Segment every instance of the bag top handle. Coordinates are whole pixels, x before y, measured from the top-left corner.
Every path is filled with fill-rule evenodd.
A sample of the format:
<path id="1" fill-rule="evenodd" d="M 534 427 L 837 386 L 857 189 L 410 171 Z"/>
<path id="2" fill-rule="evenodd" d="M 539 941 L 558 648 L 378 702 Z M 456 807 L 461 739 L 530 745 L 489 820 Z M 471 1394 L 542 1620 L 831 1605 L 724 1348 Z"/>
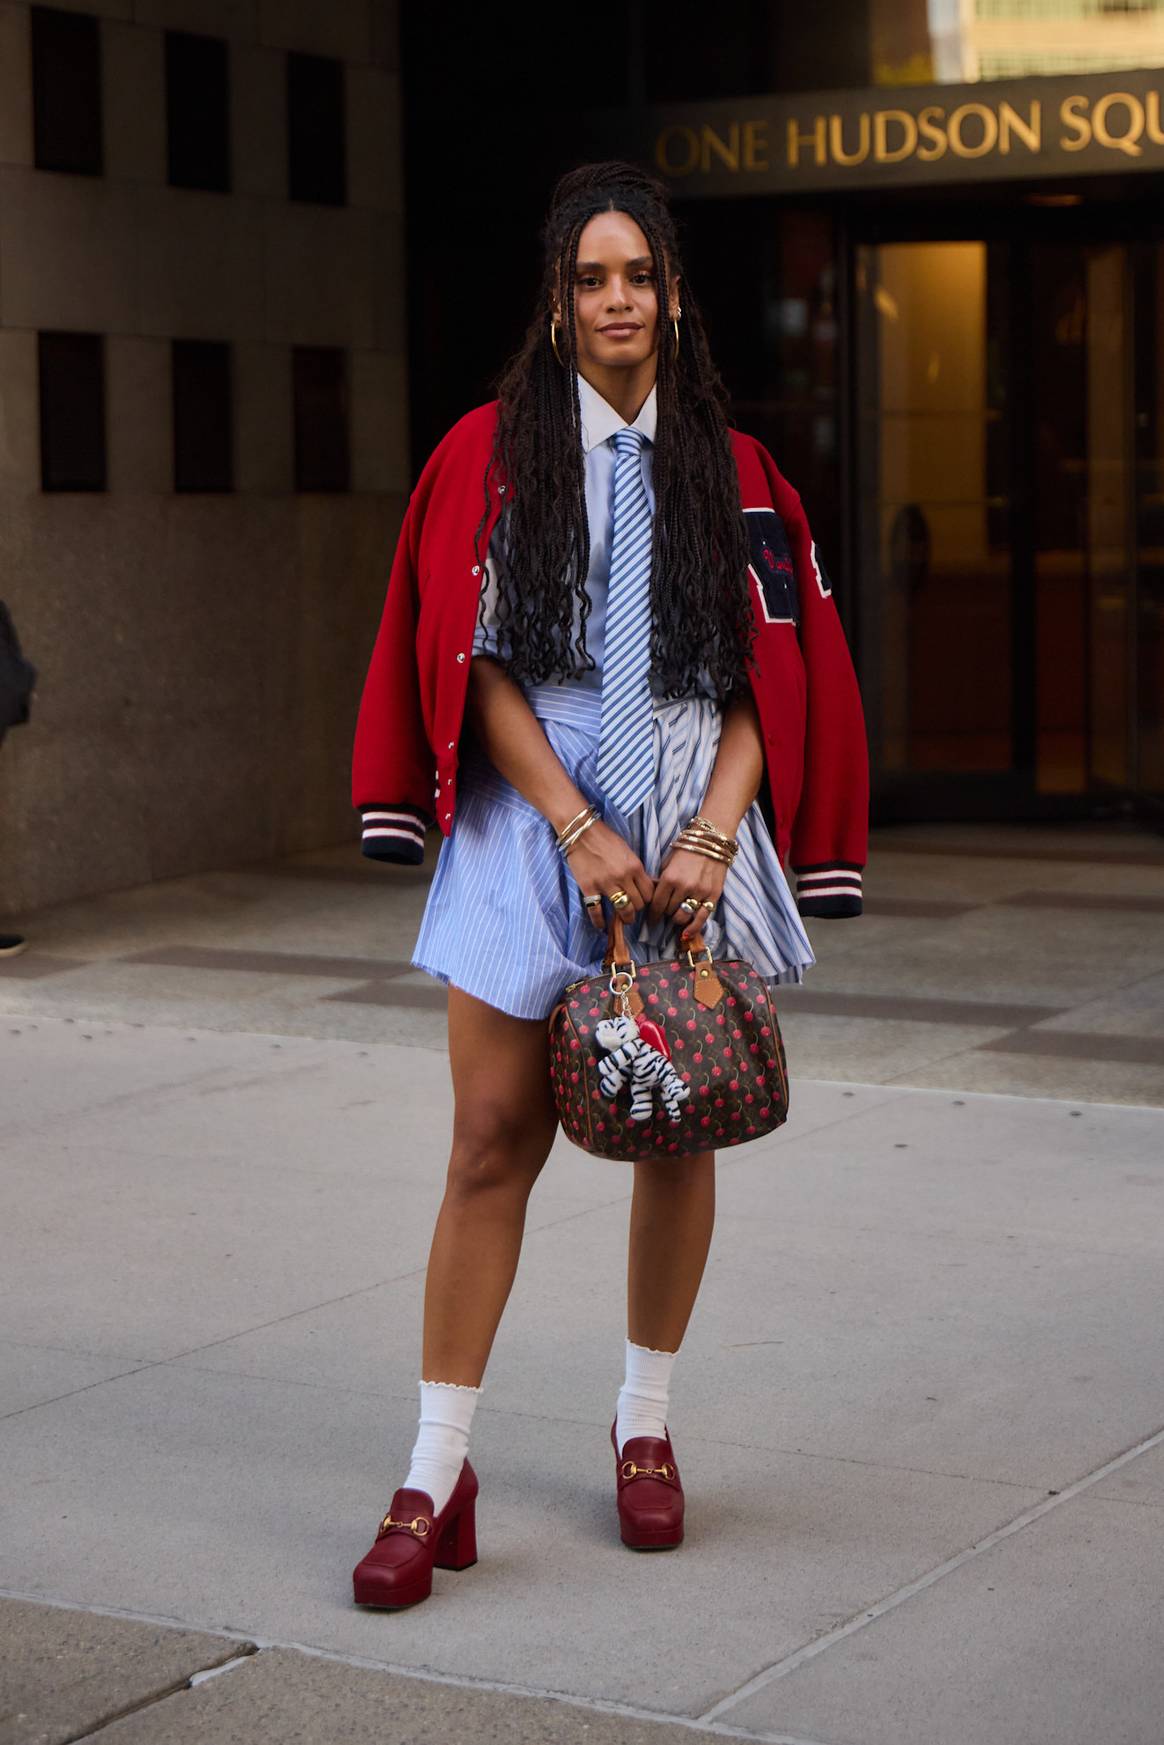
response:
<path id="1" fill-rule="evenodd" d="M 611 971 L 616 965 L 633 964 L 633 958 L 627 944 L 625 926 L 616 910 L 611 916 L 608 927 L 607 947 L 604 957 L 604 968 Z M 693 957 L 706 955 L 711 959 L 703 937 L 702 929 L 698 929 L 681 950 Z"/>

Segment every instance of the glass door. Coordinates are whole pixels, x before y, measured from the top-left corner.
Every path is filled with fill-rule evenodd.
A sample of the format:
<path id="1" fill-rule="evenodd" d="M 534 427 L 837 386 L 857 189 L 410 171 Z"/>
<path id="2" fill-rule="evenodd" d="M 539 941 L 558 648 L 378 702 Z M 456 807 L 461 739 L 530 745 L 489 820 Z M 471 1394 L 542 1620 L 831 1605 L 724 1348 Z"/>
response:
<path id="1" fill-rule="evenodd" d="M 988 813 L 1012 803 L 1016 764 L 1015 575 L 1008 382 L 1005 369 L 1008 317 L 1001 250 L 985 241 L 921 241 L 861 246 L 856 257 L 858 408 L 856 444 L 862 588 L 859 627 L 863 684 L 879 800 L 916 815 Z"/>
<path id="2" fill-rule="evenodd" d="M 1122 243 L 1082 245 L 1046 242 L 1024 249 L 1022 282 L 1030 297 L 1032 523 L 1031 534 L 1034 605 L 1035 790 L 1038 796 L 1119 797 L 1132 787 L 1131 650 L 1135 552 L 1130 502 L 1132 437 L 1129 255 Z"/>
<path id="3" fill-rule="evenodd" d="M 1035 219 L 978 240 L 870 242 L 856 249 L 856 475 L 861 579 L 860 649 L 879 817 L 1071 816 L 1128 808 L 1134 796 L 1164 795 L 1164 319 L 1164 250 L 1134 252 L 1123 242 L 1061 237 Z"/>
<path id="4" fill-rule="evenodd" d="M 1134 374 L 1135 416 L 1134 514 L 1137 561 L 1133 614 L 1135 660 L 1133 669 L 1132 752 L 1135 794 L 1142 808 L 1151 815 L 1164 818 L 1164 244 L 1142 244 L 1135 255 L 1136 367 Z"/>

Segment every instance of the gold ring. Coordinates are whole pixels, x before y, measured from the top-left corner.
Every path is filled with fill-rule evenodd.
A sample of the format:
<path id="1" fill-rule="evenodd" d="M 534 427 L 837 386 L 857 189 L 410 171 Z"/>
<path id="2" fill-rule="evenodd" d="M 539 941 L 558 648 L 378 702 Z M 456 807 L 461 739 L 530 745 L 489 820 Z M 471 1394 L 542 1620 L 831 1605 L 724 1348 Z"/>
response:
<path id="1" fill-rule="evenodd" d="M 687 895 L 682 900 L 678 906 L 679 909 L 685 909 L 695 913 L 697 906 L 697 902 L 694 895 Z"/>
<path id="2" fill-rule="evenodd" d="M 588 907 L 601 906 L 603 899 L 598 894 L 584 897 L 584 905 Z"/>
<path id="3" fill-rule="evenodd" d="M 610 895 L 610 901 L 618 909 L 631 906 L 631 900 L 626 892 L 620 888 L 613 891 Z"/>
<path id="4" fill-rule="evenodd" d="M 705 899 L 698 905 L 698 909 L 702 909 L 706 908 L 710 911 L 714 910 L 716 906 L 716 901 L 712 899 Z"/>

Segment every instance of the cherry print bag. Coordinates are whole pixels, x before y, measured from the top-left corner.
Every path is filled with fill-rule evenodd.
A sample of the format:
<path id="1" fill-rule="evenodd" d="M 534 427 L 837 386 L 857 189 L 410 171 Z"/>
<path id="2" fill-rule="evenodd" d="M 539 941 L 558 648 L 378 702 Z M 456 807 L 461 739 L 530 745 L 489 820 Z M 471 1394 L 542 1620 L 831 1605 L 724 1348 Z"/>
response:
<path id="1" fill-rule="evenodd" d="M 743 961 L 714 961 L 700 933 L 671 960 L 636 966 L 627 947 L 622 922 L 613 917 L 602 974 L 568 985 L 549 1019 L 550 1071 L 560 1122 L 569 1139 L 592 1154 L 622 1161 L 683 1155 L 747 1142 L 782 1126 L 788 1114 L 788 1081 L 783 1043 L 768 987 L 753 966 Z"/>

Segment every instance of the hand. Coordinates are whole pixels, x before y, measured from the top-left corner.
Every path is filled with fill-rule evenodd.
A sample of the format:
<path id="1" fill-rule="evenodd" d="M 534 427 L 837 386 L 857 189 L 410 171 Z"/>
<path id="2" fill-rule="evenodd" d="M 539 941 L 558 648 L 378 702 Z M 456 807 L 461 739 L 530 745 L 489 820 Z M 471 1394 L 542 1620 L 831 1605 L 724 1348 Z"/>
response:
<path id="1" fill-rule="evenodd" d="M 584 897 L 597 894 L 609 899 L 612 892 L 620 889 L 626 893 L 629 903 L 616 911 L 625 923 L 652 901 L 655 885 L 642 863 L 623 838 L 600 820 L 586 830 L 566 857 L 571 872 L 577 881 Z M 606 931 L 604 911 L 597 904 L 587 907 L 587 914 L 598 930 Z"/>
<path id="2" fill-rule="evenodd" d="M 724 864 L 705 855 L 685 850 L 675 850 L 665 862 L 655 886 L 650 911 L 651 921 L 673 916 L 686 897 L 693 897 L 697 905 L 708 899 L 718 904 L 729 868 Z M 679 918 L 683 923 L 679 941 L 685 946 L 714 910 L 696 907 L 694 915 L 683 912 Z"/>

